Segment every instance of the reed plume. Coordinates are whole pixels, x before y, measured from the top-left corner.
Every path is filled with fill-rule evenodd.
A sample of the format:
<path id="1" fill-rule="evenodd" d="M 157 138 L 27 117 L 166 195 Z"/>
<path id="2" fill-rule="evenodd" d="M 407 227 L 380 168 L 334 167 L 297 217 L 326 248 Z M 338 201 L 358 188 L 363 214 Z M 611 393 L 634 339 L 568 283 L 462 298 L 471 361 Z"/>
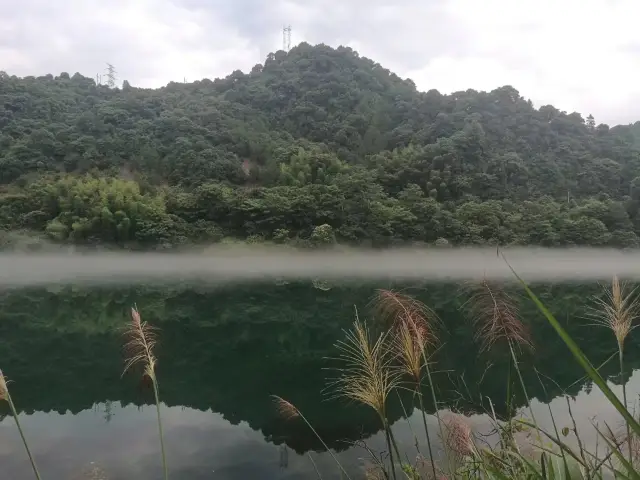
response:
<path id="1" fill-rule="evenodd" d="M 465 457 L 473 455 L 475 451 L 475 445 L 471 428 L 461 414 L 451 413 L 444 421 L 446 433 L 443 443 L 447 449 L 455 455 L 457 459 L 461 459 Z"/>
<path id="2" fill-rule="evenodd" d="M 330 384 L 335 387 L 336 396 L 340 396 L 370 406 L 377 413 L 381 420 L 385 420 L 387 399 L 389 394 L 399 383 L 399 375 L 397 370 L 392 368 L 393 356 L 388 344 L 388 333 L 382 333 L 375 342 L 371 342 L 369 330 L 358 318 L 353 325 L 353 329 L 346 333 L 346 339 L 337 342 L 336 346 L 340 353 L 338 358 L 345 364 L 340 370 L 341 375 Z"/>
<path id="3" fill-rule="evenodd" d="M 427 373 L 437 417 L 441 428 L 433 384 L 426 354 L 427 349 L 435 345 L 438 339 L 433 326 L 439 320 L 434 311 L 417 299 L 391 290 L 378 289 L 373 302 L 374 310 L 378 316 L 391 330 L 393 336 L 392 347 L 399 361 L 400 372 L 409 376 L 414 384 L 414 393 L 417 395 L 422 416 L 432 468 L 434 478 L 436 473 L 429 430 L 427 425 L 425 408 L 422 393 L 422 373 L 424 369 Z"/>
<path id="4" fill-rule="evenodd" d="M 127 326 L 125 332 L 126 342 L 124 346 L 125 354 L 125 366 L 123 371 L 123 375 L 134 366 L 139 365 L 143 366 L 143 375 L 148 376 L 154 383 L 156 379 L 155 369 L 157 361 L 154 352 L 157 341 L 157 329 L 146 322 L 142 322 L 140 315 L 136 308 L 132 306 L 131 311 L 131 321 Z"/>
<path id="5" fill-rule="evenodd" d="M 469 296 L 465 305 L 475 328 L 475 338 L 481 345 L 481 350 L 488 350 L 498 341 L 506 341 L 510 344 L 532 347 L 529 331 L 519 317 L 518 304 L 515 298 L 511 295 L 500 285 L 496 283 L 490 283 L 486 278 L 478 283 L 467 283 L 464 289 Z"/>
<path id="6" fill-rule="evenodd" d="M 420 384 L 424 365 L 424 352 L 428 344 L 428 339 L 421 329 L 411 320 L 400 323 L 397 327 L 392 338 L 392 345 L 398 359 L 401 371 L 409 376 L 415 383 Z"/>
<path id="7" fill-rule="evenodd" d="M 618 277 L 614 275 L 610 288 L 604 287 L 604 297 L 593 297 L 594 305 L 589 308 L 588 316 L 596 326 L 603 326 L 611 330 L 615 337 L 618 349 L 619 368 L 622 381 L 623 405 L 628 408 L 626 385 L 624 378 L 624 349 L 626 338 L 635 326 L 633 325 L 639 313 L 639 304 L 635 289 L 628 291 L 625 283 L 620 283 Z M 629 461 L 633 462 L 633 438 L 629 424 L 626 422 Z"/>
<path id="8" fill-rule="evenodd" d="M 425 336 L 427 343 L 432 343 L 437 341 L 434 329 L 435 324 L 439 322 L 438 316 L 432 309 L 422 302 L 408 295 L 388 289 L 378 289 L 375 294 L 372 302 L 372 306 L 376 317 L 382 320 L 387 328 L 393 328 L 406 321 L 414 324 Z"/>
<path id="9" fill-rule="evenodd" d="M 627 292 L 627 287 L 625 283 L 620 283 L 618 278 L 614 275 L 610 289 L 604 286 L 604 298 L 598 297 L 593 297 L 594 306 L 590 307 L 588 314 L 589 318 L 594 321 L 594 325 L 603 326 L 610 329 L 615 336 L 619 352 L 622 354 L 626 338 L 634 327 L 633 323 L 638 316 L 639 312 L 638 308 L 639 304 L 636 294 L 636 289 Z"/>
<path id="10" fill-rule="evenodd" d="M 301 417 L 301 414 L 297 408 L 291 403 L 285 400 L 281 397 L 274 395 L 273 397 L 277 412 L 282 418 L 286 420 L 290 420 L 296 418 Z"/>
<path id="11" fill-rule="evenodd" d="M 386 415 L 386 408 L 388 396 L 393 389 L 399 385 L 400 372 L 392 366 L 394 356 L 388 342 L 389 332 L 381 333 L 375 342 L 371 342 L 369 330 L 359 319 L 356 310 L 356 319 L 351 330 L 346 333 L 346 339 L 337 342 L 336 347 L 339 351 L 338 359 L 345 365 L 340 370 L 340 376 L 328 385 L 333 388 L 334 397 L 343 397 L 370 407 L 377 413 L 384 429 L 389 450 L 392 472 L 395 479 L 395 471 L 392 446 L 399 457 L 399 451 L 392 434 Z"/>
<path id="12" fill-rule="evenodd" d="M 35 477 L 40 480 L 41 478 L 34 459 L 23 432 L 18 416 L 17 412 L 8 388 L 8 382 L 1 370 L 0 373 L 0 400 L 3 400 L 7 402 L 9 406 L 23 443 L 31 464 Z"/>
<path id="13" fill-rule="evenodd" d="M 127 326 L 125 330 L 125 335 L 126 341 L 124 345 L 125 357 L 125 366 L 122 375 L 135 366 L 140 365 L 143 369 L 143 375 L 151 380 L 156 406 L 163 470 L 165 480 L 168 480 L 168 473 L 164 443 L 162 422 L 160 410 L 159 389 L 156 374 L 156 368 L 157 360 L 154 354 L 154 350 L 157 340 L 156 334 L 157 330 L 145 321 L 143 322 L 136 307 L 131 307 L 131 321 Z"/>
<path id="14" fill-rule="evenodd" d="M 285 420 L 291 420 L 299 418 L 302 419 L 322 444 L 327 452 L 330 454 L 346 478 L 350 480 L 350 477 L 340 462 L 315 429 L 297 407 L 290 402 L 277 395 L 272 395 L 276 408 L 277 413 Z"/>
<path id="15" fill-rule="evenodd" d="M 391 330 L 393 337 L 393 346 L 404 372 L 418 382 L 420 381 L 425 360 L 424 353 L 427 348 L 435 345 L 438 340 L 433 326 L 438 320 L 437 315 L 423 303 L 409 296 L 389 290 L 379 289 L 376 294 L 373 305 L 378 318 L 382 319 Z"/>
<path id="16" fill-rule="evenodd" d="M 475 328 L 475 339 L 481 344 L 481 351 L 485 351 L 491 348 L 498 342 L 507 343 L 511 359 L 511 362 L 516 372 L 531 415 L 532 421 L 537 424 L 535 417 L 522 375 L 514 348 L 516 346 L 533 348 L 529 331 L 520 318 L 517 300 L 500 284 L 489 282 L 485 277 L 478 283 L 467 283 L 464 288 L 469 296 L 465 305 Z M 508 388 L 508 397 L 511 384 L 510 375 L 507 382 Z M 537 432 L 538 442 L 542 442 L 539 432 Z"/>

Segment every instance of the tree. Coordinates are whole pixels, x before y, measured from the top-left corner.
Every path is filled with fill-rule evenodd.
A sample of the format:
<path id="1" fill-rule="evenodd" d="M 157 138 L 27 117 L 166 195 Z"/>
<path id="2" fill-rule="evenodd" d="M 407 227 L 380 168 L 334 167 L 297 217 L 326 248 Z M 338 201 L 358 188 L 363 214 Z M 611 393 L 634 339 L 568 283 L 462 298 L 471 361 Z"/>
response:
<path id="1" fill-rule="evenodd" d="M 0 224 L 7 230 L 29 230 L 58 242 L 118 245 L 124 247 L 175 245 L 193 241 L 218 241 L 225 237 L 254 241 L 269 239 L 279 243 L 297 242 L 321 246 L 336 242 L 365 243 L 377 246 L 446 240 L 451 244 L 634 245 L 640 233 L 640 123 L 613 127 L 595 124 L 594 116 L 563 112 L 548 104 L 537 109 L 511 85 L 486 92 L 467 90 L 444 95 L 434 90 L 419 93 L 412 81 L 403 79 L 351 49 L 301 43 L 287 52 L 274 52 L 247 74 L 236 70 L 225 78 L 171 84 L 159 89 L 138 89 L 124 81 L 121 89 L 109 89 L 77 73 L 21 78 L 0 73 Z"/>
<path id="2" fill-rule="evenodd" d="M 327 246 L 335 244 L 336 240 L 335 235 L 331 226 L 327 224 L 323 224 L 314 228 L 310 238 L 311 243 L 315 246 Z"/>

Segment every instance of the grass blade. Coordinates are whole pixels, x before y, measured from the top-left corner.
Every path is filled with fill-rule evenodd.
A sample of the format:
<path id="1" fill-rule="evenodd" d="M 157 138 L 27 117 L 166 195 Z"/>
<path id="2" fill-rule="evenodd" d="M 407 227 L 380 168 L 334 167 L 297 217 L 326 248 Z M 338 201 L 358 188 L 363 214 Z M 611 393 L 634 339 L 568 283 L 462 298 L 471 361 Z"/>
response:
<path id="1" fill-rule="evenodd" d="M 623 475 L 622 472 L 616 471 L 617 476 L 624 476 L 631 479 L 636 480 L 640 480 L 640 475 L 629 461 L 618 449 L 618 446 L 616 445 L 608 438 L 596 427 L 598 433 L 604 440 L 608 445 L 613 453 L 617 458 L 620 462 L 627 470 L 628 475 Z"/>
<path id="2" fill-rule="evenodd" d="M 0 400 L 4 400 L 8 403 L 15 423 L 17 427 L 24 446 L 28 456 L 34 473 L 37 480 L 42 479 L 36 465 L 34 458 L 27 442 L 21 425 L 19 419 L 18 414 L 7 386 L 7 381 L 2 372 L 0 370 Z"/>
<path id="3" fill-rule="evenodd" d="M 591 379 L 600 389 L 610 402 L 636 434 L 640 435 L 640 425 L 609 387 L 606 382 L 584 354 L 578 346 L 560 324 L 554 316 L 537 297 L 522 278 L 518 275 L 503 255 L 503 258 L 515 276 L 522 285 L 526 292 L 551 325 L 567 346 L 576 360 L 586 372 Z"/>

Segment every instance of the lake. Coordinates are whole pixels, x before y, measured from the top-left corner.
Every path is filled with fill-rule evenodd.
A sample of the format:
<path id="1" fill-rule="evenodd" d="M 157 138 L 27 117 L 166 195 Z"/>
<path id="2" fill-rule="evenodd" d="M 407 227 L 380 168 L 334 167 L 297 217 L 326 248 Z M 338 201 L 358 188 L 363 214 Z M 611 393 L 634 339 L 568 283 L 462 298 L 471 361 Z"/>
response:
<path id="1" fill-rule="evenodd" d="M 354 321 L 354 305 L 362 319 L 369 317 L 369 302 L 376 288 L 402 288 L 434 307 L 442 320 L 441 346 L 435 353 L 434 382 L 441 406 L 464 412 L 478 431 L 488 430 L 489 398 L 498 416 L 507 413 L 507 356 L 500 348 L 482 353 L 474 340 L 474 331 L 462 308 L 465 300 L 454 285 L 332 284 L 309 282 L 237 284 L 223 287 L 164 286 L 85 288 L 73 286 L 11 290 L 0 293 L 0 367 L 11 382 L 9 386 L 26 435 L 44 479 L 157 479 L 162 477 L 153 389 L 132 371 L 123 376 L 122 328 L 128 320 L 129 308 L 135 304 L 145 320 L 160 328 L 157 371 L 170 477 L 183 480 L 210 479 L 280 479 L 313 478 L 340 478 L 340 472 L 317 438 L 302 421 L 281 419 L 270 396 L 278 395 L 294 403 L 353 474 L 361 477 L 368 459 L 365 450 L 353 443 L 363 439 L 374 449 L 385 450 L 384 438 L 374 412 L 330 397 L 325 390 L 336 351 L 334 345 Z M 613 423 L 617 418 L 600 393 L 587 382 L 565 346 L 532 304 L 524 301 L 521 312 L 531 330 L 535 350 L 520 353 L 522 371 L 538 422 L 548 425 L 548 404 L 557 415 L 566 417 L 567 393 L 580 429 L 587 428 L 593 414 Z M 596 366 L 606 361 L 616 350 L 612 332 L 586 325 L 583 306 L 597 285 L 536 285 L 536 290 Z M 1 405 L 0 456 L 4 478 L 33 478 L 28 460 L 7 406 Z M 421 416 L 409 398 L 390 398 L 388 415 L 404 451 L 415 458 L 414 435 L 424 435 Z M 640 366 L 640 351 L 631 340 L 625 353 L 630 371 Z M 618 389 L 621 382 L 613 359 L 601 370 Z M 639 398 L 640 370 L 628 378 L 629 398 Z M 526 402 L 518 390 L 514 403 L 521 408 Z M 434 438 L 437 434 L 435 417 L 430 415 Z M 425 407 L 433 414 L 433 403 Z"/>

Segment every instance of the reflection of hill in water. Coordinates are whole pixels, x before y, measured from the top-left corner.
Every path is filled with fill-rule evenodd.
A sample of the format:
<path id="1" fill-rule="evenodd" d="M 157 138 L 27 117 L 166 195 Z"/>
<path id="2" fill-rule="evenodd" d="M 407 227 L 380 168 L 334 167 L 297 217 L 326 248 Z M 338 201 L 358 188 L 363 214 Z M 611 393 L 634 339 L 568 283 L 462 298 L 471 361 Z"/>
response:
<path id="1" fill-rule="evenodd" d="M 151 403 L 151 394 L 130 375 L 121 380 L 122 358 L 117 327 L 125 322 L 128 307 L 136 302 L 145 319 L 162 327 L 158 352 L 161 396 L 164 403 L 220 412 L 231 423 L 243 421 L 277 443 L 284 441 L 298 452 L 321 447 L 304 426 L 296 422 L 284 422 L 276 416 L 269 395 L 277 394 L 289 399 L 300 408 L 332 447 L 344 448 L 343 440 L 365 437 L 379 430 L 374 416 L 367 410 L 324 400 L 320 392 L 326 384 L 326 357 L 334 354 L 333 345 L 353 321 L 353 303 L 364 312 L 374 286 L 348 286 L 324 291 L 300 284 L 232 287 L 206 292 L 135 289 L 46 292 L 35 290 L 7 293 L 0 300 L 0 357 L 6 374 L 15 381 L 12 388 L 18 407 L 26 411 L 80 411 L 107 400 L 138 404 Z M 477 398 L 478 391 L 491 398 L 500 411 L 504 410 L 506 366 L 500 351 L 478 357 L 469 325 L 457 310 L 461 299 L 451 299 L 451 286 L 430 287 L 427 301 L 437 309 L 449 330 L 437 358 L 440 373 L 436 375 L 439 398 L 449 404 L 459 401 L 461 390 Z M 535 355 L 524 354 L 525 374 L 530 396 L 545 399 L 532 364 L 564 388 L 582 376 L 563 345 L 531 306 L 524 310 L 534 331 Z M 595 364 L 601 362 L 614 350 L 611 332 L 581 328 L 575 316 L 585 294 L 585 287 L 560 287 L 538 289 Z M 402 408 L 396 400 L 390 406 L 391 421 L 401 418 Z M 562 393 L 550 381 L 544 384 L 552 397 Z M 638 361 L 637 351 L 629 349 L 628 359 Z M 583 386 L 578 382 L 568 393 L 575 393 Z"/>

